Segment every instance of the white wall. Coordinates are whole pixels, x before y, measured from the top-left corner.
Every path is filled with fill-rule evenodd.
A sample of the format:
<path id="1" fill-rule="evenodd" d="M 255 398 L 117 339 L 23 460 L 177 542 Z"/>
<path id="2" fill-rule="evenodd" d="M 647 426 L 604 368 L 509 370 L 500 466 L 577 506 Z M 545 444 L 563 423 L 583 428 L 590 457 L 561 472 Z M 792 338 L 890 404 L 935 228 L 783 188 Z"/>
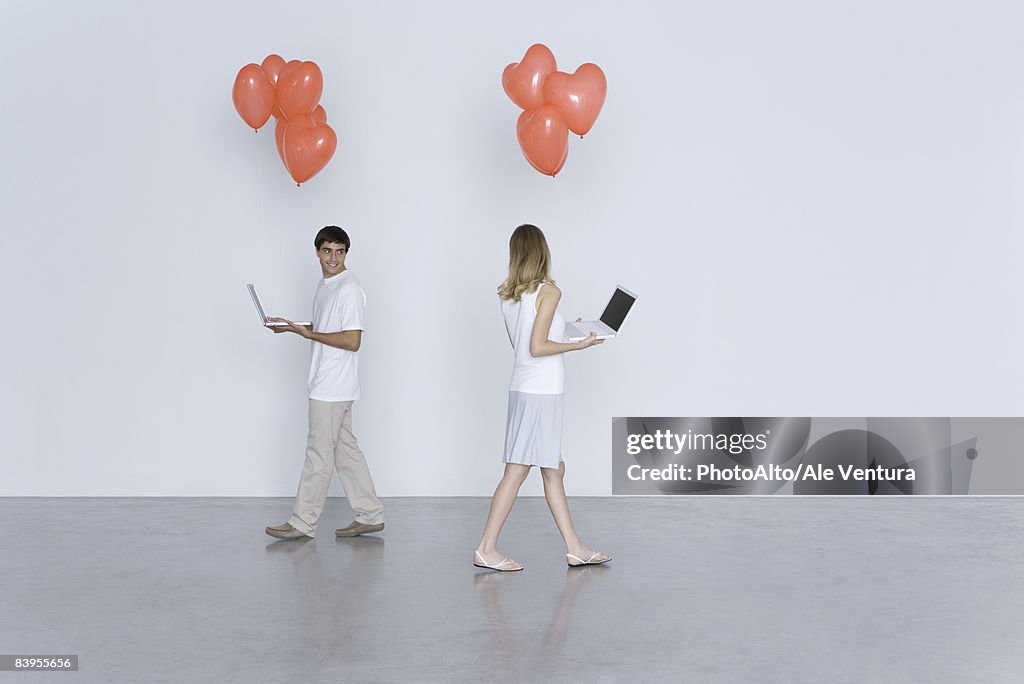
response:
<path id="1" fill-rule="evenodd" d="M 369 327 L 361 354 L 363 393 L 354 422 L 382 495 L 485 495 L 498 478 L 510 355 L 494 291 L 504 274 L 508 236 L 518 222 L 535 222 L 549 235 L 566 316 L 597 313 L 617 281 L 641 295 L 621 339 L 569 358 L 564 445 L 570 494 L 609 494 L 611 417 L 628 415 L 1018 415 L 1024 413 L 1024 330 L 1019 312 L 1024 215 L 1024 43 L 1018 37 L 1024 11 L 1014 2 L 525 2 L 509 3 L 323 2 L 281 11 L 282 3 L 40 3 L 0 2 L 0 291 L 3 303 L 0 495 L 292 495 L 304 452 L 306 342 L 267 334 L 257 323 L 243 283 L 256 282 L 273 313 L 305 317 L 318 272 L 310 240 L 324 223 L 349 227 L 354 243 L 349 262 L 369 294 Z M 530 169 L 517 147 L 514 126 L 519 111 L 502 92 L 499 73 L 534 41 L 551 46 L 563 71 L 594 60 L 609 77 L 608 103 L 586 141 L 572 140 L 566 169 L 553 181 Z M 341 143 L 328 169 L 298 190 L 276 158 L 271 125 L 255 136 L 234 113 L 229 92 L 237 69 L 270 53 L 317 61 L 325 76 L 324 104 Z"/>

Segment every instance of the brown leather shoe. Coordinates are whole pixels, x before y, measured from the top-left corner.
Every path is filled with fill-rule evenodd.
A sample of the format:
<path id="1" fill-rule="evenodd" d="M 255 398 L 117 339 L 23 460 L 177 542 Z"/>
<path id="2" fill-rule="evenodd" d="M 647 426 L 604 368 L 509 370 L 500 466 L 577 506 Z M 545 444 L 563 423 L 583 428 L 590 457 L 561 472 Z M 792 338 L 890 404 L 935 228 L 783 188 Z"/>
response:
<path id="1" fill-rule="evenodd" d="M 354 521 L 347 526 L 336 530 L 336 537 L 353 537 L 368 533 L 381 532 L 384 528 L 384 523 L 374 524 L 373 525 L 361 523 L 357 521 Z"/>
<path id="2" fill-rule="evenodd" d="M 280 539 L 296 539 L 310 537 L 295 528 L 291 524 L 286 522 L 280 525 L 272 527 L 266 527 L 265 533 L 271 536 Z"/>

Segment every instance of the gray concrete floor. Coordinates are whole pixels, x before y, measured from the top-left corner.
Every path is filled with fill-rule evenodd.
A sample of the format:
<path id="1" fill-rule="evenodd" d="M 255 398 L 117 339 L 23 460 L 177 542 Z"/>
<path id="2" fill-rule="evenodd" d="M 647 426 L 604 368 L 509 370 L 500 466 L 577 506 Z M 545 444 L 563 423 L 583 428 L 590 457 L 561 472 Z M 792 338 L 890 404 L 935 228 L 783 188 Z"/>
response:
<path id="1" fill-rule="evenodd" d="M 332 531 L 352 519 L 344 499 L 329 500 L 317 540 L 273 541 L 262 528 L 288 519 L 290 499 L 0 499 L 6 534 L 0 536 L 0 653 L 80 655 L 78 674 L 0 674 L 3 681 L 418 682 L 676 681 L 723 682 L 1013 682 L 1024 668 L 1024 584 L 1021 579 L 1024 498 L 571 498 L 572 511 L 584 540 L 616 557 L 608 566 L 569 570 L 543 498 L 519 499 L 500 546 L 527 567 L 523 573 L 497 574 L 470 565 L 489 502 L 483 498 L 385 498 L 387 530 L 372 537 L 337 540 Z"/>

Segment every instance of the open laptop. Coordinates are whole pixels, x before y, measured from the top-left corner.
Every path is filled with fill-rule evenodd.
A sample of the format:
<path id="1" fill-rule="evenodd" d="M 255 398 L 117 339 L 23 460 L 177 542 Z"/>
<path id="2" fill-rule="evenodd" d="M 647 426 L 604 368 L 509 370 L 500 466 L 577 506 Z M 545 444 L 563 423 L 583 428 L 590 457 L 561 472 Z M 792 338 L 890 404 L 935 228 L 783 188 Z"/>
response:
<path id="1" fill-rule="evenodd" d="M 267 317 L 261 303 L 255 288 L 253 284 L 247 284 L 247 288 L 255 305 L 263 325 L 267 327 L 276 327 L 287 326 L 288 323 L 272 321 L 268 321 Z M 311 322 L 296 322 L 295 323 L 300 326 L 311 327 Z"/>
<path id="2" fill-rule="evenodd" d="M 615 337 L 635 301 L 637 296 L 620 285 L 616 289 L 598 321 L 567 322 L 565 329 L 565 340 L 570 341 L 579 341 L 585 339 L 591 332 L 595 332 L 600 340 Z"/>

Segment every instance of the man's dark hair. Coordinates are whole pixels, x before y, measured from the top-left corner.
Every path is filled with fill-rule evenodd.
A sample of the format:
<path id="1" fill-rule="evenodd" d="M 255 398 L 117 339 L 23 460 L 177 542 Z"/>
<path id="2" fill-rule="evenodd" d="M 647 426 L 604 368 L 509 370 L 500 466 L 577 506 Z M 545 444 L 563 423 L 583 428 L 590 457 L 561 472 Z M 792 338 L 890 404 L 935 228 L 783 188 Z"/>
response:
<path id="1" fill-rule="evenodd" d="M 336 243 L 341 243 L 345 245 L 346 251 L 350 250 L 351 242 L 347 233 L 340 227 L 331 225 L 323 228 L 318 232 L 315 238 L 314 243 L 317 250 L 325 243 L 329 242 Z"/>

